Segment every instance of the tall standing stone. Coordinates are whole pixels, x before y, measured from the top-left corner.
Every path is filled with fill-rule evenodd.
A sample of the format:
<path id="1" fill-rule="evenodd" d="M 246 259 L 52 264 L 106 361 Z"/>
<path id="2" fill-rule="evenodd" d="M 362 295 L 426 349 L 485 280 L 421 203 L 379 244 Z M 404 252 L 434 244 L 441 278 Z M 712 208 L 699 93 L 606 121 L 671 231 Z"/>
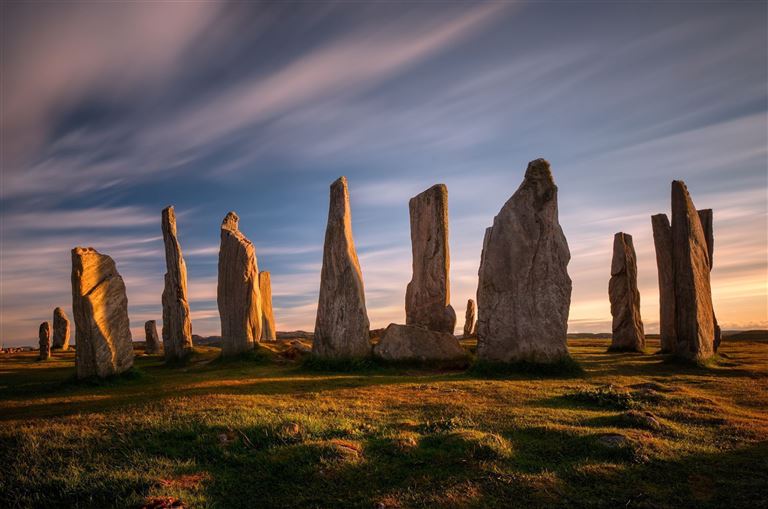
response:
<path id="1" fill-rule="evenodd" d="M 175 212 L 173 206 L 163 208 L 161 224 L 165 248 L 166 267 L 165 284 L 162 296 L 162 308 L 163 324 L 162 331 L 164 352 L 167 360 L 173 360 L 185 358 L 191 353 L 193 345 L 189 303 L 187 297 L 187 274 L 186 267 L 177 235 Z"/>
<path id="2" fill-rule="evenodd" d="M 493 226 L 486 230 L 481 259 L 477 297 L 478 313 L 478 359 L 490 361 L 510 362 L 523 361 L 550 363 L 569 357 L 566 336 L 572 284 L 567 272 L 570 255 L 566 239 L 558 222 L 557 189 L 552 176 L 549 163 L 542 158 L 529 163 L 523 182 L 494 219 Z"/>
<path id="3" fill-rule="evenodd" d="M 713 221 L 713 209 L 703 209 L 697 211 L 702 227 L 706 241 L 709 260 L 710 273 L 712 271 L 714 259 L 714 244 Z M 714 335 L 713 345 L 715 353 L 718 349 L 721 341 L 721 331 L 713 309 Z"/>
<path id="4" fill-rule="evenodd" d="M 51 327 L 49 322 L 45 321 L 46 322 L 42 322 L 39 328 L 39 360 L 46 360 L 50 358 L 51 352 Z"/>
<path id="5" fill-rule="evenodd" d="M 463 333 L 464 337 L 468 337 L 472 335 L 475 321 L 476 311 L 475 301 L 472 299 L 468 299 L 467 304 L 465 315 L 465 321 L 463 329 Z"/>
<path id="6" fill-rule="evenodd" d="M 672 253 L 672 235 L 671 226 L 667 214 L 655 214 L 651 218 L 657 265 L 659 290 L 660 332 L 660 349 L 662 353 L 672 353 L 675 349 L 675 303 L 674 280 Z"/>
<path id="7" fill-rule="evenodd" d="M 53 313 L 53 327 L 52 348 L 55 349 L 68 350 L 70 339 L 70 324 L 66 314 L 63 308 L 57 306 Z"/>
<path id="8" fill-rule="evenodd" d="M 709 256 L 706 238 L 699 217 L 685 185 L 682 181 L 672 181 L 672 219 L 673 261 L 675 284 L 676 340 L 675 354 L 688 360 L 705 361 L 714 354 L 714 316 L 711 297 Z"/>
<path id="9" fill-rule="evenodd" d="M 448 236 L 448 193 L 445 184 L 437 184 L 409 200 L 413 274 L 406 291 L 406 325 L 423 325 L 431 330 L 453 334 L 456 322 L 456 314 L 450 303 L 450 283 L 449 279 L 450 259 Z"/>
<path id="10" fill-rule="evenodd" d="M 257 260 L 254 246 L 238 229 L 239 218 L 235 212 L 228 212 L 221 225 L 221 240 L 218 267 L 218 276 L 217 299 L 221 323 L 222 345 L 222 356 L 229 356 L 252 350 L 261 338 L 262 320 Z"/>
<path id="11" fill-rule="evenodd" d="M 319 297 L 312 354 L 328 358 L 347 358 L 368 356 L 371 350 L 369 338 L 369 322 L 366 309 L 362 275 L 353 240 L 348 190 L 346 178 L 342 176 L 330 186 L 330 199 L 328 219 L 325 238 Z"/>
<path id="12" fill-rule="evenodd" d="M 276 341 L 276 330 L 272 304 L 271 281 L 270 272 L 263 271 L 259 273 L 259 286 L 261 302 L 262 320 L 261 340 L 266 341 Z"/>
<path id="13" fill-rule="evenodd" d="M 643 352 L 645 345 L 645 335 L 640 313 L 640 296 L 637 284 L 637 264 L 636 255 L 631 235 L 620 232 L 614 235 L 613 253 L 609 286 L 609 295 L 611 307 L 612 321 L 612 341 L 609 351 L 630 351 Z"/>
<path id="14" fill-rule="evenodd" d="M 155 320 L 150 320 L 145 322 L 144 328 L 145 332 L 145 354 L 156 354 L 161 352 L 161 344 L 159 339 Z"/>
<path id="15" fill-rule="evenodd" d="M 73 312 L 76 336 L 76 368 L 78 379 L 92 376 L 105 377 L 121 373 L 132 367 L 134 358 L 124 282 L 117 270 L 115 263 L 109 256 L 100 254 L 93 248 L 76 247 L 72 251 L 72 284 Z"/>

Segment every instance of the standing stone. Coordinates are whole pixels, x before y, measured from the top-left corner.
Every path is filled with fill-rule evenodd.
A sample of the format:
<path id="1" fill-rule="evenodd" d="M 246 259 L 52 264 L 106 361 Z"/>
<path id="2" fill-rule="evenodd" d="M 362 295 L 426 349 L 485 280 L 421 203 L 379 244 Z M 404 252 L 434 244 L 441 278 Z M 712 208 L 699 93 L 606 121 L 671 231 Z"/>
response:
<path id="1" fill-rule="evenodd" d="M 702 227 L 706 241 L 709 260 L 709 267 L 711 272 L 713 265 L 714 246 L 713 223 L 713 213 L 712 209 L 703 209 L 697 211 Z M 714 334 L 713 345 L 715 353 L 718 349 L 721 341 L 721 330 L 720 328 L 713 310 Z"/>
<path id="2" fill-rule="evenodd" d="M 328 219 L 325 238 L 319 297 L 313 345 L 313 355 L 329 358 L 342 358 L 363 357 L 369 355 L 371 348 L 369 338 L 369 322 L 366 309 L 362 275 L 353 240 L 348 190 L 346 178 L 342 176 L 330 186 L 330 199 Z"/>
<path id="3" fill-rule="evenodd" d="M 221 241 L 219 254 L 217 299 L 221 323 L 222 347 L 222 356 L 229 356 L 252 350 L 261 338 L 262 319 L 257 260 L 254 246 L 238 229 L 239 218 L 236 213 L 230 211 L 221 224 Z"/>
<path id="4" fill-rule="evenodd" d="M 70 324 L 66 314 L 63 308 L 57 306 L 53 313 L 53 329 L 52 348 L 55 349 L 68 350 L 70 339 Z"/>
<path id="5" fill-rule="evenodd" d="M 259 273 L 259 287 L 261 303 L 262 321 L 261 340 L 266 341 L 276 341 L 276 328 L 272 305 L 271 282 L 270 272 L 263 271 Z"/>
<path id="6" fill-rule="evenodd" d="M 660 319 L 660 349 L 662 353 L 672 353 L 675 349 L 675 304 L 674 281 L 672 254 L 672 235 L 670 222 L 666 214 L 655 214 L 651 218 L 656 257 L 659 289 Z"/>
<path id="7" fill-rule="evenodd" d="M 685 359 L 704 362 L 714 354 L 714 317 L 711 298 L 709 257 L 706 238 L 699 217 L 685 185 L 682 181 L 672 181 L 672 221 L 673 261 L 675 284 L 676 336 L 676 355 Z"/>
<path id="8" fill-rule="evenodd" d="M 185 358 L 192 352 L 192 333 L 190 315 L 190 310 L 187 297 L 187 272 L 180 245 L 178 240 L 174 207 L 170 206 L 163 209 L 161 223 L 165 249 L 166 269 L 165 284 L 162 296 L 163 320 L 162 332 L 164 349 L 166 360 L 173 360 Z"/>
<path id="9" fill-rule="evenodd" d="M 487 361 L 511 362 L 522 361 L 552 363 L 568 357 L 566 336 L 572 284 L 567 272 L 570 255 L 566 239 L 558 222 L 557 189 L 552 176 L 549 163 L 542 158 L 529 163 L 523 182 L 494 219 L 493 226 L 486 230 L 481 259 L 477 299 L 478 311 L 478 358 Z"/>
<path id="10" fill-rule="evenodd" d="M 46 360 L 50 358 L 51 352 L 51 328 L 50 323 L 46 321 L 47 322 L 42 322 L 39 328 L 39 360 Z"/>
<path id="11" fill-rule="evenodd" d="M 631 235 L 621 232 L 615 234 L 613 248 L 613 256 L 611 266 L 611 276 L 609 284 L 609 295 L 611 307 L 612 321 L 612 341 L 609 351 L 630 351 L 643 352 L 645 345 L 645 335 L 640 313 L 640 296 L 637 284 L 637 266 L 636 255 Z"/>
<path id="12" fill-rule="evenodd" d="M 476 313 L 476 308 L 475 303 L 473 299 L 468 299 L 467 304 L 465 315 L 465 321 L 464 325 L 463 332 L 464 337 L 468 337 L 472 335 L 473 331 Z"/>
<path id="13" fill-rule="evenodd" d="M 145 332 L 145 354 L 156 354 L 161 352 L 161 344 L 159 339 L 155 320 L 150 320 L 145 322 L 144 328 Z"/>
<path id="14" fill-rule="evenodd" d="M 76 336 L 76 369 L 78 378 L 97 376 L 102 378 L 124 372 L 132 367 L 134 358 L 124 282 L 117 270 L 115 263 L 109 256 L 100 254 L 93 248 L 76 247 L 72 251 L 72 284 L 73 312 Z"/>
<path id="15" fill-rule="evenodd" d="M 448 238 L 448 193 L 445 184 L 438 184 L 412 198 L 409 202 L 413 275 L 406 292 L 406 325 L 422 325 L 431 330 L 453 334 L 456 322 L 456 314 L 450 303 L 450 283 L 449 278 L 450 258 Z"/>

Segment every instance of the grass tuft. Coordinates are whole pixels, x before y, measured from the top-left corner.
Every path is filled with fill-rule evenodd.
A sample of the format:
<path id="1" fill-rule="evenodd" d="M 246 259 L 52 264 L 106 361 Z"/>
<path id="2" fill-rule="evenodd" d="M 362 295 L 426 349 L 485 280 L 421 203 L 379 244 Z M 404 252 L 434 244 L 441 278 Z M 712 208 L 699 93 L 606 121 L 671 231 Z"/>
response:
<path id="1" fill-rule="evenodd" d="M 591 404 L 596 406 L 626 410 L 638 408 L 639 404 L 627 390 L 620 389 L 610 383 L 609 385 L 598 387 L 579 388 L 562 396 L 564 399 L 577 402 Z"/>

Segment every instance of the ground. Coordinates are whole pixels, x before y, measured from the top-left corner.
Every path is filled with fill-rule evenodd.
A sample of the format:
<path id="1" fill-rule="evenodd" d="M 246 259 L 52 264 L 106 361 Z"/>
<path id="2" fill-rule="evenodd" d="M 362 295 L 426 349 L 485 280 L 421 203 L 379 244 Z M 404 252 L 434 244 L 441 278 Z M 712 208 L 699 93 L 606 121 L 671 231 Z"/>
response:
<path id="1" fill-rule="evenodd" d="M 218 349 L 200 347 L 189 365 L 169 367 L 158 356 L 138 356 L 133 374 L 103 383 L 74 382 L 73 353 L 55 353 L 52 361 L 36 361 L 34 352 L 0 355 L 0 507 L 170 507 L 173 502 L 188 507 L 349 507 L 372 508 L 453 507 L 768 507 L 768 342 L 724 341 L 718 362 L 708 367 L 680 366 L 651 353 L 659 346 L 651 340 L 647 355 L 607 353 L 608 340 L 575 339 L 568 345 L 584 372 L 558 375 L 530 372 L 508 375 L 362 365 L 349 372 L 326 372 L 270 352 L 231 362 L 217 361 Z"/>

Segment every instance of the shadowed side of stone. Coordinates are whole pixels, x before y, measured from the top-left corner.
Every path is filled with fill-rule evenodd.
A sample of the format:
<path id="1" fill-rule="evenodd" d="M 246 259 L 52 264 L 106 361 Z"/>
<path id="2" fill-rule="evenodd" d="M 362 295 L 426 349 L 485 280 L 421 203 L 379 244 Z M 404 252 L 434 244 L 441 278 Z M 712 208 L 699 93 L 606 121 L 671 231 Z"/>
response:
<path id="1" fill-rule="evenodd" d="M 259 273 L 259 286 L 261 303 L 262 319 L 262 323 L 261 340 L 266 341 L 276 341 L 276 330 L 272 304 L 271 281 L 270 272 L 263 271 Z"/>
<path id="2" fill-rule="evenodd" d="M 351 215 L 346 177 L 341 177 L 331 185 L 329 211 L 324 246 L 321 280 L 312 354 L 322 357 L 331 358 L 344 358 L 363 357 L 370 354 L 369 325 L 366 308 L 362 275 L 352 235 Z"/>
<path id="3" fill-rule="evenodd" d="M 508 363 L 520 361 L 543 363 L 555 363 L 569 356 L 566 341 L 566 334 L 572 284 L 567 272 L 570 255 L 566 239 L 558 222 L 557 191 L 548 162 L 541 158 L 529 163 L 523 183 L 495 217 L 492 226 L 486 230 L 481 259 L 477 297 L 478 313 L 477 333 L 478 337 L 478 358 L 482 360 Z"/>
<path id="4" fill-rule="evenodd" d="M 714 246 L 713 213 L 713 209 L 703 209 L 697 211 L 702 227 L 706 241 L 710 272 L 712 270 L 714 262 Z M 721 330 L 717 321 L 716 315 L 713 308 L 714 335 L 713 346 L 715 353 L 718 349 L 721 341 Z"/>
<path id="5" fill-rule="evenodd" d="M 69 349 L 70 337 L 70 323 L 66 314 L 66 313 L 62 307 L 56 307 L 53 313 L 53 326 L 52 349 L 59 349 L 65 351 Z"/>
<path id="6" fill-rule="evenodd" d="M 39 329 L 39 360 L 46 360 L 50 358 L 51 352 L 51 327 L 50 323 L 46 321 L 41 323 Z"/>
<path id="7" fill-rule="evenodd" d="M 396 361 L 416 361 L 420 362 L 439 361 L 457 361 L 466 359 L 467 355 L 454 335 L 446 332 L 433 331 L 421 326 L 390 324 L 384 332 L 379 343 L 374 348 L 373 352 L 375 356 L 385 360 Z"/>
<path id="8" fill-rule="evenodd" d="M 109 256 L 100 254 L 92 248 L 75 247 L 72 251 L 72 284 L 73 312 L 76 336 L 76 369 L 78 378 L 96 376 L 102 378 L 124 372 L 132 367 L 134 358 L 124 282 L 117 270 L 114 261 Z"/>
<path id="9" fill-rule="evenodd" d="M 145 332 L 145 354 L 156 354 L 160 353 L 162 349 L 162 345 L 159 339 L 155 320 L 150 320 L 145 322 L 144 328 Z"/>
<path id="10" fill-rule="evenodd" d="M 164 353 L 167 360 L 182 359 L 191 353 L 193 345 L 190 312 L 187 295 L 187 271 L 178 239 L 174 207 L 170 206 L 163 210 L 161 223 L 165 249 L 166 268 L 165 283 L 162 298 L 163 322 L 162 332 Z"/>
<path id="11" fill-rule="evenodd" d="M 672 353 L 675 348 L 675 303 L 672 252 L 672 237 L 671 226 L 667 214 L 655 214 L 651 218 L 657 266 L 659 290 L 660 334 L 661 353 Z"/>
<path id="12" fill-rule="evenodd" d="M 645 335 L 640 313 L 640 296 L 637 284 L 637 266 L 636 255 L 631 235 L 621 232 L 614 235 L 613 255 L 611 266 L 611 276 L 609 284 L 609 297 L 611 306 L 612 322 L 612 340 L 609 350 L 614 351 L 630 351 L 643 352 L 645 345 Z"/>

